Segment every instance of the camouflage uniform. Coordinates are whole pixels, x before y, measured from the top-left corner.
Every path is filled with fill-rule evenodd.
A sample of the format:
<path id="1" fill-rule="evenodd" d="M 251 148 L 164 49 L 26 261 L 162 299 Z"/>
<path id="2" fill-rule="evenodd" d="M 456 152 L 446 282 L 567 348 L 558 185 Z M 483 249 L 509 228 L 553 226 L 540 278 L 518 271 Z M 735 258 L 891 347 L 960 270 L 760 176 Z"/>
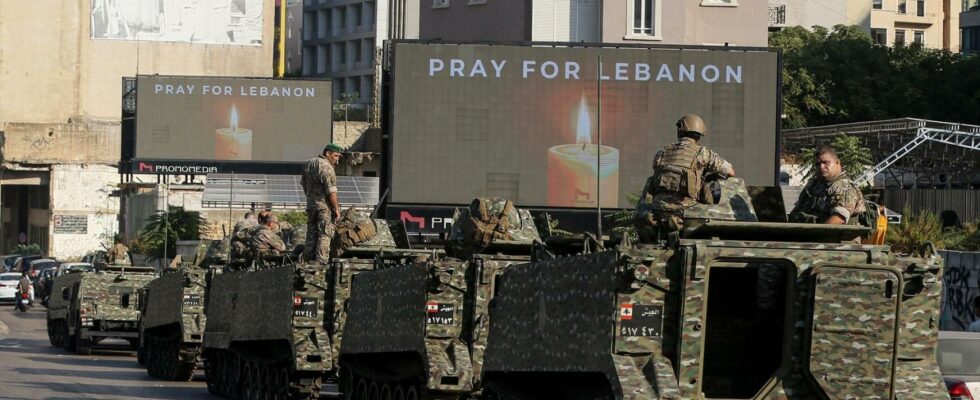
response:
<path id="1" fill-rule="evenodd" d="M 666 146 L 657 153 L 653 159 L 654 179 L 648 186 L 646 195 L 652 195 L 650 204 L 658 220 L 673 225 L 670 230 L 677 230 L 683 223 L 682 218 L 683 210 L 704 201 L 699 194 L 704 183 L 704 176 L 712 173 L 727 176 L 733 170 L 732 165 L 716 153 L 691 138 L 684 137 L 679 142 Z"/>
<path id="2" fill-rule="evenodd" d="M 823 222 L 833 215 L 839 216 L 847 223 L 857 223 L 859 219 L 853 218 L 866 211 L 866 207 L 862 194 L 855 184 L 849 178 L 842 172 L 828 181 L 816 176 L 805 186 L 791 214 L 791 219 L 800 222 Z"/>
<path id="3" fill-rule="evenodd" d="M 117 264 L 122 263 L 127 261 L 127 255 L 129 251 L 128 247 L 120 243 L 116 243 L 106 254 L 107 262 L 113 264 Z"/>
<path id="4" fill-rule="evenodd" d="M 259 224 L 256 219 L 243 219 L 235 223 L 232 233 L 237 233 L 245 229 L 253 227 Z"/>
<path id="5" fill-rule="evenodd" d="M 278 234 L 268 227 L 260 224 L 256 229 L 253 230 L 249 242 L 252 253 L 258 260 L 265 256 L 274 256 L 282 254 L 286 248 L 284 243 Z"/>
<path id="6" fill-rule="evenodd" d="M 330 244 L 335 228 L 332 212 L 329 207 L 327 201 L 329 195 L 337 191 L 337 180 L 334 168 L 324 155 L 320 155 L 307 161 L 305 165 L 301 184 L 304 189 L 307 199 L 307 214 L 308 220 L 304 254 L 307 260 L 315 260 L 320 263 L 325 263 L 329 258 Z"/>

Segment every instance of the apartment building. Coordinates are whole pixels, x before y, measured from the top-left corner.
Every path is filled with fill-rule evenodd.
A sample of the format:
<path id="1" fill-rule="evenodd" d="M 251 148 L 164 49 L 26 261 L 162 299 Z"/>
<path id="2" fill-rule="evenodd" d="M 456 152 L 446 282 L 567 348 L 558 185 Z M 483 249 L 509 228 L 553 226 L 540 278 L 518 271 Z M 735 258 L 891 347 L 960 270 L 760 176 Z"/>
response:
<path id="1" fill-rule="evenodd" d="M 961 51 L 966 54 L 980 54 L 980 0 L 963 0 L 962 5 L 962 11 L 960 14 L 959 21 L 961 37 Z"/>
<path id="2" fill-rule="evenodd" d="M 303 29 L 303 57 L 302 74 L 306 76 L 330 78 L 334 80 L 334 98 L 338 99 L 344 93 L 358 93 L 356 102 L 366 106 L 371 103 L 375 87 L 375 60 L 384 41 L 389 38 L 418 38 L 417 0 L 304 0 Z"/>
<path id="3" fill-rule="evenodd" d="M 886 45 L 920 43 L 927 48 L 946 49 L 955 52 L 960 50 L 959 18 L 963 0 L 872 0 L 871 23 L 871 36 L 877 44 Z"/>
<path id="4" fill-rule="evenodd" d="M 871 22 L 871 3 L 866 0 L 826 0 L 818 2 L 806 0 L 768 0 L 769 14 L 769 27 L 771 32 L 790 26 L 800 26 L 810 29 L 816 26 L 820 26 L 828 29 L 838 25 L 856 25 L 870 32 Z"/>
<path id="5" fill-rule="evenodd" d="M 466 41 L 471 40 L 504 42 L 535 41 L 667 44 L 763 46 L 767 46 L 767 4 L 758 1 L 718 0 L 685 1 L 647 0 L 624 0 L 618 1 L 580 0 L 421 0 L 419 15 L 419 38 L 429 40 Z"/>

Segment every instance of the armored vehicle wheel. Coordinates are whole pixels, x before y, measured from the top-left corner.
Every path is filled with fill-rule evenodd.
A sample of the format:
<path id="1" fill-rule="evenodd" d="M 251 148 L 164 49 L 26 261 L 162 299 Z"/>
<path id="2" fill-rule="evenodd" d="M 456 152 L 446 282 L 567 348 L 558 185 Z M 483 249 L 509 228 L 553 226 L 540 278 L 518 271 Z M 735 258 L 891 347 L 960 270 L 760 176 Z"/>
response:
<path id="1" fill-rule="evenodd" d="M 405 400 L 419 400 L 420 396 L 419 395 L 419 390 L 418 386 L 414 384 L 410 384 L 407 389 L 405 393 Z"/>
<path id="2" fill-rule="evenodd" d="M 92 355 L 92 343 L 89 339 L 76 338 L 77 343 L 76 348 L 76 352 L 81 355 Z"/>
<path id="3" fill-rule="evenodd" d="M 358 400 L 366 400 L 368 397 L 368 385 L 367 381 L 363 378 L 358 378 L 354 393 L 353 399 Z"/>
<path id="4" fill-rule="evenodd" d="M 287 368 L 284 367 L 279 369 L 277 376 L 275 390 L 275 394 L 273 397 L 274 400 L 287 400 L 289 396 L 289 372 Z"/>
<path id="5" fill-rule="evenodd" d="M 204 371 L 206 384 L 209 394 L 218 394 L 218 382 L 217 377 L 216 370 L 219 360 L 212 355 L 209 355 L 204 361 Z"/>
<path id="6" fill-rule="evenodd" d="M 380 400 L 392 400 L 392 384 L 388 383 L 383 383 L 385 384 L 381 385 L 379 397 Z"/>
<path id="7" fill-rule="evenodd" d="M 399 384 L 400 385 L 395 385 L 393 390 L 392 393 L 392 400 L 405 400 L 405 390 L 404 386 Z"/>
<path id="8" fill-rule="evenodd" d="M 242 398 L 246 400 L 255 400 L 254 392 L 255 378 L 252 373 L 251 366 L 249 363 L 245 363 L 242 367 L 243 380 L 245 385 L 242 389 Z"/>
<path id="9" fill-rule="evenodd" d="M 372 381 L 369 385 L 368 390 L 368 394 L 367 399 L 370 400 L 379 400 L 380 392 L 379 386 L 376 382 Z"/>
<path id="10" fill-rule="evenodd" d="M 144 347 L 143 346 L 139 346 L 138 348 L 137 346 L 137 360 L 139 365 L 144 366 L 145 366 L 146 360 L 146 351 Z"/>

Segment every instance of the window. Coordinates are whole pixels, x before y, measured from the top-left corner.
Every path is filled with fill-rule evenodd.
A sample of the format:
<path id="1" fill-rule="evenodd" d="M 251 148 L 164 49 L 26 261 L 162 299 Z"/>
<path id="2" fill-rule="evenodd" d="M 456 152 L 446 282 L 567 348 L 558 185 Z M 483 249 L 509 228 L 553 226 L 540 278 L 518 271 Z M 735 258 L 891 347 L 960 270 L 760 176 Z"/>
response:
<path id="1" fill-rule="evenodd" d="M 915 31 L 914 34 L 914 42 L 920 44 L 924 45 L 924 31 Z"/>
<path id="2" fill-rule="evenodd" d="M 339 21 L 340 28 L 341 30 L 346 29 L 347 25 L 347 12 L 346 7 L 342 7 L 338 9 L 338 13 L 340 14 Z"/>
<path id="3" fill-rule="evenodd" d="M 904 14 L 907 13 L 907 1 L 905 0 L 899 0 L 898 5 L 898 13 Z"/>
<path id="4" fill-rule="evenodd" d="M 882 45 L 887 45 L 887 29 L 872 29 L 872 36 L 875 44 Z"/>
<path id="5" fill-rule="evenodd" d="M 904 45 L 905 43 L 905 30 L 900 29 L 895 31 L 895 45 Z"/>
<path id="6" fill-rule="evenodd" d="M 355 54 L 355 62 L 360 63 L 362 60 L 363 46 L 357 45 L 359 46 L 353 46 L 353 42 L 351 47 L 353 50 Z"/>
<path id="7" fill-rule="evenodd" d="M 925 1 L 923 0 L 917 0 L 917 16 L 921 17 L 925 16 Z"/>
<path id="8" fill-rule="evenodd" d="M 362 17 L 363 19 L 362 10 L 362 5 L 353 5 L 353 12 L 354 16 L 353 16 L 355 24 L 354 25 L 359 27 L 363 24 Z"/>
<path id="9" fill-rule="evenodd" d="M 660 0 L 632 0 L 632 6 L 628 8 L 627 12 L 629 27 L 626 39 L 659 39 L 661 34 L 659 30 L 660 10 Z"/>
<path id="10" fill-rule="evenodd" d="M 873 9 L 882 9 L 882 0 L 873 0 L 872 5 L 873 5 Z"/>

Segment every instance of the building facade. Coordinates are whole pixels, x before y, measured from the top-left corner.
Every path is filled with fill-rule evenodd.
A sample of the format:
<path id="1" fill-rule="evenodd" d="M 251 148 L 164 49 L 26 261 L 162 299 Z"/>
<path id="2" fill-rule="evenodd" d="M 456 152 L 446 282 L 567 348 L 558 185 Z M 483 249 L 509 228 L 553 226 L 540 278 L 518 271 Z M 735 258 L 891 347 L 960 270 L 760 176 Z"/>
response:
<path id="1" fill-rule="evenodd" d="M 944 49 L 954 52 L 960 52 L 960 12 L 963 6 L 963 0 L 872 0 L 871 21 L 871 35 L 876 44 L 887 45 L 921 43 L 925 48 Z"/>
<path id="2" fill-rule="evenodd" d="M 769 0 L 769 24 L 770 30 L 777 30 L 790 26 L 801 26 L 809 29 L 818 26 L 830 29 L 837 25 L 856 25 L 870 32 L 871 22 L 871 12 L 872 4 L 865 0 L 830 0 L 818 2 L 803 0 Z"/>
<path id="3" fill-rule="evenodd" d="M 0 1 L 0 129 L 2 136 L 0 179 L 0 252 L 9 252 L 16 244 L 24 242 L 41 245 L 43 253 L 63 260 L 77 258 L 110 242 L 122 224 L 118 168 L 121 146 L 122 77 L 140 74 L 158 74 L 268 77 L 272 75 L 274 0 L 236 0 L 219 7 L 204 7 L 203 2 L 185 0 L 75 1 Z"/>
<path id="4" fill-rule="evenodd" d="M 422 0 L 419 13 L 419 38 L 425 40 L 465 41 L 469 40 L 513 42 L 539 41 L 548 42 L 585 42 L 659 44 L 767 46 L 767 5 L 762 2 L 729 0 L 706 0 L 681 2 L 658 0 L 634 0 L 612 1 L 590 0 L 515 0 L 511 1 L 477 0 Z"/>
<path id="5" fill-rule="evenodd" d="M 340 99 L 342 94 L 357 94 L 354 102 L 365 108 L 371 103 L 376 90 L 375 73 L 375 60 L 384 41 L 389 38 L 418 38 L 417 0 L 303 0 L 303 25 L 302 32 L 303 54 L 302 74 L 306 76 L 328 78 L 334 80 L 334 99 Z"/>
<path id="6" fill-rule="evenodd" d="M 961 50 L 964 54 L 971 55 L 980 53 L 980 0 L 963 0 L 962 7 L 962 11 L 959 18 L 961 43 Z"/>

